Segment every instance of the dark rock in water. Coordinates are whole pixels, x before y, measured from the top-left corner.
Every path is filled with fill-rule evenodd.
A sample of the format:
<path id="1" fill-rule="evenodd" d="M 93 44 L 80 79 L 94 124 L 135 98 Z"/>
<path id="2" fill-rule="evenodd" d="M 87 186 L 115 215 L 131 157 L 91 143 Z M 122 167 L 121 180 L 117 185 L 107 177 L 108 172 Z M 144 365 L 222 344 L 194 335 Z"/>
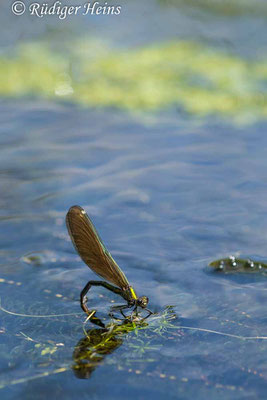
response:
<path id="1" fill-rule="evenodd" d="M 243 259 L 237 258 L 234 256 L 230 256 L 227 258 L 221 259 L 214 261 L 209 264 L 209 266 L 215 269 L 216 271 L 220 271 L 226 273 L 233 273 L 237 272 L 246 273 L 267 272 L 267 264 L 249 259 Z"/>

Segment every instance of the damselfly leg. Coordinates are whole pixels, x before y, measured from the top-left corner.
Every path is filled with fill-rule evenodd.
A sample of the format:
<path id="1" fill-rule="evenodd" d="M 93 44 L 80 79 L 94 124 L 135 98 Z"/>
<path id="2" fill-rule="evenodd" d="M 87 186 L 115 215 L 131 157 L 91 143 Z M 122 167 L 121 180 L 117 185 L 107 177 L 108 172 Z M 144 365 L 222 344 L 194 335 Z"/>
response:
<path id="1" fill-rule="evenodd" d="M 129 319 L 129 317 L 124 314 L 123 310 L 130 308 L 127 304 L 126 305 L 122 305 L 114 306 L 111 307 L 111 311 L 110 316 L 111 316 L 116 319 L 114 316 L 113 311 L 119 311 L 122 315 L 124 318 L 125 319 Z"/>
<path id="2" fill-rule="evenodd" d="M 81 308 L 89 315 L 93 312 L 89 310 L 86 304 L 88 299 L 87 299 L 86 295 L 92 286 L 101 286 L 111 291 L 116 294 L 118 294 L 122 296 L 122 290 L 104 281 L 89 281 L 85 286 L 81 292 L 80 295 L 80 300 Z"/>

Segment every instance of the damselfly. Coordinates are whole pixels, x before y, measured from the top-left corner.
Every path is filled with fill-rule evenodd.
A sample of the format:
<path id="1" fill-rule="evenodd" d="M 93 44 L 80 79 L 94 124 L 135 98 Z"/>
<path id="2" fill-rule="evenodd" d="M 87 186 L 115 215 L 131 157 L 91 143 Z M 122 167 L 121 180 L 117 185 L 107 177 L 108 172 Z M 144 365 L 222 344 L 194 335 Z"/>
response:
<path id="1" fill-rule="evenodd" d="M 90 280 L 85 286 L 81 292 L 80 297 L 81 308 L 89 315 L 93 314 L 88 308 L 86 304 L 87 300 L 86 294 L 92 286 L 101 286 L 106 288 L 114 293 L 118 294 L 127 301 L 127 305 L 115 306 L 111 309 L 120 311 L 124 318 L 127 318 L 122 310 L 133 307 L 132 317 L 136 313 L 138 307 L 145 309 L 148 313 L 147 317 L 153 313 L 147 307 L 149 299 L 145 296 L 138 297 L 132 286 L 129 283 L 126 277 L 105 246 L 99 236 L 92 222 L 86 213 L 84 209 L 77 205 L 70 208 L 66 217 L 66 224 L 73 244 L 76 250 L 82 259 L 92 270 L 107 281 L 98 281 Z"/>

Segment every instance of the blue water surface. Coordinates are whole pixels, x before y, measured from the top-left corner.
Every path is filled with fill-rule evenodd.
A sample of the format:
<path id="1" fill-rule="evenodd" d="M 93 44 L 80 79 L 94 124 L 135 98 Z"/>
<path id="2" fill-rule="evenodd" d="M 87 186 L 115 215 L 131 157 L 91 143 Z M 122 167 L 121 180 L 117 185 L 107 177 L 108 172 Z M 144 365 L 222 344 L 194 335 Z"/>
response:
<path id="1" fill-rule="evenodd" d="M 241 124 L 212 115 L 202 119 L 173 108 L 151 114 L 145 112 L 133 114 L 113 109 L 82 107 L 71 103 L 37 98 L 2 98 L 0 103 L 0 397 L 5 400 L 78 399 L 176 399 L 189 400 L 262 399 L 266 396 L 267 364 L 266 274 L 218 274 L 207 267 L 210 261 L 231 255 L 258 260 L 267 260 L 267 201 L 266 121 L 259 120 L 249 124 Z M 97 37 L 112 43 L 115 47 L 128 49 L 171 40 L 193 40 L 249 60 L 256 60 L 266 49 L 266 22 L 265 1 L 258 0 L 253 11 L 246 0 L 219 8 L 210 0 L 200 2 L 139 0 L 134 2 L 123 1 L 124 12 L 117 19 L 107 18 L 37 19 L 12 16 L 9 1 L 1 6 L 0 50 L 12 54 L 14 45 L 44 39 L 63 52 L 65 44 L 77 37 Z M 123 321 L 112 320 L 108 315 L 110 307 L 123 301 L 103 288 L 94 288 L 89 293 L 89 305 L 97 309 L 97 316 L 108 326 L 109 332 L 87 320 L 79 305 L 79 293 L 89 279 L 98 279 L 75 252 L 65 226 L 65 214 L 74 203 L 84 207 L 110 251 L 139 295 L 148 295 L 149 307 L 155 314 L 141 324 L 123 326 Z"/>
<path id="2" fill-rule="evenodd" d="M 1 385 L 4 398 L 47 398 L 48 393 L 66 398 L 124 398 L 126 391 L 131 399 L 152 396 L 159 398 L 190 398 L 197 393 L 197 398 L 255 398 L 263 395 L 266 387 L 266 312 L 266 275 L 222 275 L 210 272 L 206 265 L 214 259 L 231 254 L 266 258 L 266 194 L 265 173 L 266 123 L 239 128 L 215 120 L 195 121 L 171 113 L 151 118 L 137 118 L 111 110 L 82 110 L 73 105 L 25 101 L 6 101 L 1 103 L 1 261 L 1 347 Z M 139 294 L 150 297 L 150 308 L 158 314 L 147 320 L 151 327 L 122 334 L 112 353 L 107 355 L 84 380 L 78 379 L 74 368 L 74 348 L 84 336 L 84 329 L 99 329 L 88 322 L 83 330 L 84 315 L 79 308 L 79 293 L 86 281 L 96 277 L 77 256 L 68 237 L 64 221 L 67 210 L 73 203 L 82 205 L 93 220 L 103 240 Z M 102 288 L 90 292 L 90 300 L 98 310 L 99 317 L 107 319 L 111 300 L 120 305 L 120 300 Z M 28 315 L 72 314 L 55 317 L 39 318 Z M 5 311 L 25 315 L 12 315 Z"/>

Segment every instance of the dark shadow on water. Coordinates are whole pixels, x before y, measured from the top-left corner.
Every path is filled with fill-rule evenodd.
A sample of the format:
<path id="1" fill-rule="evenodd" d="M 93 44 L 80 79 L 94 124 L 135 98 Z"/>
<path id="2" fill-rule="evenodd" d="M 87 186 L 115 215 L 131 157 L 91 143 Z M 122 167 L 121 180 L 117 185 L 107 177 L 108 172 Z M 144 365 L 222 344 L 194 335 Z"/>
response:
<path id="1" fill-rule="evenodd" d="M 80 379 L 89 379 L 96 368 L 103 363 L 105 357 L 111 354 L 123 344 L 124 340 L 129 333 L 137 329 L 148 329 L 149 327 L 148 319 L 142 319 L 131 321 L 128 319 L 112 322 L 106 326 L 103 323 L 99 318 L 93 316 L 90 320 L 93 324 L 99 326 L 99 328 L 94 327 L 84 331 L 85 335 L 77 344 L 73 352 L 73 357 L 74 363 L 72 368 L 76 377 Z M 167 321 L 176 317 L 172 307 L 168 306 L 162 316 Z"/>
<path id="2" fill-rule="evenodd" d="M 81 379 L 89 379 L 96 367 L 101 364 L 106 356 L 110 354 L 123 344 L 123 337 L 127 335 L 130 332 L 137 328 L 148 326 L 148 322 L 132 322 L 126 319 L 119 323 L 115 323 L 113 322 L 105 327 L 102 321 L 98 317 L 94 317 L 89 320 L 96 325 L 103 327 L 99 328 L 92 328 L 85 331 L 85 336 L 79 341 L 74 350 L 73 355 L 74 362 L 73 369 L 75 376 Z"/>

